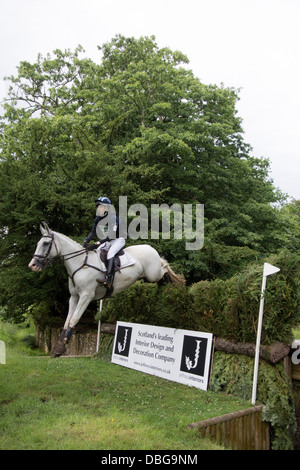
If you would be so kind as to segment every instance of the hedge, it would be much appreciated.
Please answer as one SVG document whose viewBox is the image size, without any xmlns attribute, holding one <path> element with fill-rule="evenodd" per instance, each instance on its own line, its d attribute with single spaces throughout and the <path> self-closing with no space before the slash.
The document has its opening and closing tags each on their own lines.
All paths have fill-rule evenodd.
<svg viewBox="0 0 300 470">
<path fill-rule="evenodd" d="M 255 343 L 261 290 L 263 263 L 257 263 L 227 280 L 217 279 L 210 281 L 201 281 L 188 287 L 181 286 L 150 284 L 140 281 L 131 286 L 128 290 L 105 301 L 101 320 L 109 322 L 123 321 L 194 330 L 212 332 L 215 336 L 238 341 Z M 268 278 L 265 299 L 263 325 L 261 342 L 266 345 L 278 341 L 289 345 L 293 338 L 292 329 L 300 324 L 300 275 L 300 255 L 283 252 L 265 261 L 280 268 L 280 272 Z"/>
</svg>

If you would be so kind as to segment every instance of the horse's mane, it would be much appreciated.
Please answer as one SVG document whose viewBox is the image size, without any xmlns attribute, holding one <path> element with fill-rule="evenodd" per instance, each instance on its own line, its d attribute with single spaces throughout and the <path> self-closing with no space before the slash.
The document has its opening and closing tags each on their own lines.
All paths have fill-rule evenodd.
<svg viewBox="0 0 300 470">
<path fill-rule="evenodd" d="M 82 248 L 82 245 L 76 241 L 69 237 L 61 233 L 54 231 L 53 232 L 53 233 L 58 235 L 60 237 L 66 240 L 66 241 L 70 241 L 75 244 L 80 248 Z"/>
</svg>

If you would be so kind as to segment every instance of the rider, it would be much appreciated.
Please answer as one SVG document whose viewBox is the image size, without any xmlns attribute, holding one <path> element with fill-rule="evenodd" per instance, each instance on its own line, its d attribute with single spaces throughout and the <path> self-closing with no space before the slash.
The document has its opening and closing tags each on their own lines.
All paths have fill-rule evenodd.
<svg viewBox="0 0 300 470">
<path fill-rule="evenodd" d="M 110 200 L 108 197 L 100 197 L 95 200 L 96 206 L 96 217 L 91 231 L 87 237 L 84 240 L 83 246 L 86 247 L 90 241 L 98 237 L 100 240 L 100 247 L 107 251 L 107 267 L 106 280 L 103 282 L 110 291 L 112 286 L 114 267 L 114 257 L 125 244 L 125 239 L 119 236 L 119 219 L 115 212 Z"/>
</svg>

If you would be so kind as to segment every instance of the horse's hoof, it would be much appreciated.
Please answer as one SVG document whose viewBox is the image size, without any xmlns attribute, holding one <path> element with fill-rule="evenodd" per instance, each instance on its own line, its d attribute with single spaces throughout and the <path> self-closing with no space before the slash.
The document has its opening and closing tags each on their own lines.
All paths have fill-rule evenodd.
<svg viewBox="0 0 300 470">
<path fill-rule="evenodd" d="M 66 353 L 66 348 L 64 342 L 60 341 L 62 342 L 58 342 L 51 352 L 51 358 L 55 358 L 60 357 L 65 351 Z"/>
</svg>

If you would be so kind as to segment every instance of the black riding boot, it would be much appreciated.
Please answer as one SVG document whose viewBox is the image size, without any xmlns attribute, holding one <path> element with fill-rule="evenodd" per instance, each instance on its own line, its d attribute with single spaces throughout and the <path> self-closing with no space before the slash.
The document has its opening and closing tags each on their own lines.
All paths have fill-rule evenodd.
<svg viewBox="0 0 300 470">
<path fill-rule="evenodd" d="M 107 271 L 105 284 L 108 290 L 111 290 L 112 288 L 113 281 L 114 275 L 114 258 L 110 258 L 107 262 Z"/>
</svg>

